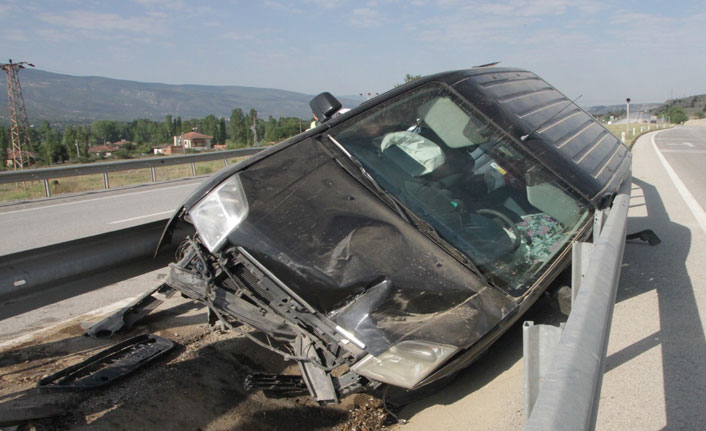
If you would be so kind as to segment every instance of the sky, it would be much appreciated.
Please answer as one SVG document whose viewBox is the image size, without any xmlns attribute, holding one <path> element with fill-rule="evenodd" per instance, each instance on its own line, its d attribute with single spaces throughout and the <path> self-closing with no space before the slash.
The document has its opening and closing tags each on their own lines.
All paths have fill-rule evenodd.
<svg viewBox="0 0 706 431">
<path fill-rule="evenodd" d="M 500 66 L 530 69 L 573 99 L 580 96 L 579 105 L 620 104 L 629 96 L 635 103 L 658 103 L 670 98 L 706 93 L 706 0 L 638 1 L 570 0 L 363 0 L 241 0 L 199 1 L 175 0 L 64 1 L 4 0 L 0 5 L 0 60 L 30 61 L 39 69 L 57 73 L 176 84 L 229 85 L 276 88 L 310 94 L 328 91 L 338 96 L 383 92 L 402 82 L 406 74 L 424 75 L 500 61 Z"/>
</svg>

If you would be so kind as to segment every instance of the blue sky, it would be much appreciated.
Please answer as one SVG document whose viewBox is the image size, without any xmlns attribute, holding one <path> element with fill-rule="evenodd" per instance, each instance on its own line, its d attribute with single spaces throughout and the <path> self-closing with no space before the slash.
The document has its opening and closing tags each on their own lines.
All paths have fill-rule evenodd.
<svg viewBox="0 0 706 431">
<path fill-rule="evenodd" d="M 406 0 L 332 0 L 194 1 L 178 0 L 60 1 L 4 0 L 0 5 L 0 58 L 31 61 L 43 70 L 74 75 L 93 75 L 147 82 L 180 84 L 237 85 L 278 88 L 312 94 L 325 90 L 340 95 L 385 91 L 403 80 L 406 73 L 423 75 L 496 61 L 504 65 L 532 70 L 572 98 L 583 95 L 579 103 L 586 105 L 622 103 L 627 95 L 635 102 L 661 102 L 668 98 L 706 93 L 706 0 L 663 1 L 541 0 Z"/>
</svg>

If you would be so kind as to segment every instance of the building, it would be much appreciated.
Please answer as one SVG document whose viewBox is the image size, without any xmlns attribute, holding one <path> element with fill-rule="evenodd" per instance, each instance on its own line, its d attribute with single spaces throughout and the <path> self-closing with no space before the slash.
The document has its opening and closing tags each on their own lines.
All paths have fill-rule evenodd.
<svg viewBox="0 0 706 431">
<path fill-rule="evenodd" d="M 201 134 L 197 132 L 193 132 L 184 133 L 180 135 L 174 137 L 174 146 L 180 146 L 190 150 L 199 151 L 207 150 L 211 149 L 211 142 L 212 136 Z"/>
<path fill-rule="evenodd" d="M 119 148 L 111 143 L 104 143 L 106 144 L 89 147 L 88 149 L 88 153 L 92 154 L 98 157 L 109 157 Z"/>
<path fill-rule="evenodd" d="M 184 146 L 179 146 L 168 144 L 164 144 L 153 148 L 153 153 L 156 155 L 162 154 L 165 155 L 180 154 L 184 154 L 185 150 Z"/>
</svg>

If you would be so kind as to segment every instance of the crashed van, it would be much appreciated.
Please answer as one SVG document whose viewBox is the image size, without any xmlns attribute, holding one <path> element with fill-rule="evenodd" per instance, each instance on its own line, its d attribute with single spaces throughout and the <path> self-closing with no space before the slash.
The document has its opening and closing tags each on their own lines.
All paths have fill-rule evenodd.
<svg viewBox="0 0 706 431">
<path fill-rule="evenodd" d="M 535 302 L 555 278 L 570 265 L 572 243 L 590 238 L 594 211 L 610 206 L 618 188 L 630 173 L 630 151 L 594 118 L 537 75 L 524 70 L 505 68 L 475 68 L 424 77 L 389 91 L 339 116 L 338 100 L 324 92 L 310 104 L 322 124 L 213 175 L 176 210 L 161 239 L 167 241 L 178 224 L 193 225 L 194 233 L 181 244 L 166 283 L 209 308 L 211 315 L 229 328 L 253 327 L 242 334 L 300 366 L 303 383 L 313 398 L 322 403 L 335 402 L 349 393 L 392 387 L 415 390 L 452 375 L 475 360 Z M 268 381 L 271 389 L 292 384 L 274 377 Z"/>
</svg>

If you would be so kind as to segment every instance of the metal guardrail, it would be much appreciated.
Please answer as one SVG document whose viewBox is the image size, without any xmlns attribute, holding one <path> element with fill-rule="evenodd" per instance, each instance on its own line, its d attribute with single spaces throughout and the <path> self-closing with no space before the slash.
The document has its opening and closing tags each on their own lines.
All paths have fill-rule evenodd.
<svg viewBox="0 0 706 431">
<path fill-rule="evenodd" d="M 627 177 L 616 197 L 604 225 L 601 213 L 594 225 L 594 242 L 590 248 L 583 243 L 577 244 L 574 250 L 581 249 L 581 253 L 575 253 L 573 268 L 582 274 L 574 279 L 573 290 L 578 290 L 568 319 L 560 335 L 554 333 L 538 343 L 544 345 L 534 349 L 534 353 L 525 351 L 525 377 L 526 399 L 525 414 L 527 419 L 525 430 L 531 431 L 564 430 L 591 430 L 595 428 L 606 354 L 626 236 L 627 214 L 630 196 L 631 178 Z M 541 338 L 543 334 L 531 335 L 532 329 L 553 328 L 549 326 L 539 325 L 533 327 L 532 322 L 524 322 L 525 347 L 530 337 Z M 536 402 L 527 391 L 537 387 Z M 554 349 L 546 346 L 552 344 L 551 338 L 559 338 Z M 528 363 L 531 356 L 545 364 Z M 528 372 L 534 376 L 535 382 L 527 380 Z M 547 369 L 543 377 L 537 370 L 542 368 Z"/>
<path fill-rule="evenodd" d="M 106 189 L 110 188 L 108 173 L 136 169 L 143 169 L 150 168 L 152 182 L 156 182 L 157 178 L 155 168 L 166 166 L 184 164 L 191 164 L 192 176 L 196 176 L 196 170 L 195 163 L 216 160 L 224 160 L 224 165 L 228 166 L 227 158 L 247 156 L 255 154 L 263 150 L 263 147 L 253 147 L 240 149 L 174 156 L 157 157 L 133 160 L 127 160 L 104 163 L 96 163 L 48 168 L 30 169 L 25 170 L 0 172 L 0 184 L 7 183 L 15 183 L 29 181 L 43 181 L 46 198 L 52 195 L 49 185 L 49 179 L 96 174 L 103 174 L 104 185 Z"/>
<path fill-rule="evenodd" d="M 82 278 L 89 274 L 107 270 L 130 262 L 151 259 L 168 219 L 164 219 L 128 228 L 3 256 L 0 265 L 0 301 L 35 293 L 65 281 Z M 175 248 L 187 234 L 192 232 L 182 226 L 174 235 L 169 248 Z"/>
</svg>

